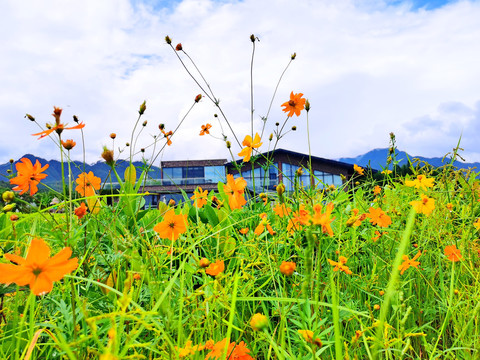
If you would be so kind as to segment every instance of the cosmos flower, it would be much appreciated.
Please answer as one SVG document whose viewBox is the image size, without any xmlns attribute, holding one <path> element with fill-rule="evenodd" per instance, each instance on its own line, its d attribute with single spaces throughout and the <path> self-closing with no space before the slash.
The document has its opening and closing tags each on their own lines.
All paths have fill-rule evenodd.
<svg viewBox="0 0 480 360">
<path fill-rule="evenodd" d="M 252 137 L 250 135 L 246 135 L 245 139 L 243 140 L 242 145 L 245 146 L 238 155 L 244 157 L 243 162 L 248 162 L 250 159 L 254 148 L 258 148 L 263 144 L 261 141 L 260 134 L 256 133 L 254 138 L 252 141 Z"/>
<path fill-rule="evenodd" d="M 6 284 L 15 283 L 20 286 L 28 285 L 34 295 L 42 295 L 51 291 L 53 287 L 53 283 L 62 279 L 65 275 L 70 273 L 78 267 L 78 259 L 74 258 L 70 259 L 72 252 L 68 246 L 52 257 L 50 257 L 50 249 L 43 239 L 39 238 L 34 238 L 31 243 L 26 259 L 14 254 L 4 254 L 5 258 L 16 264 L 0 264 L 0 283 Z"/>
<path fill-rule="evenodd" d="M 286 112 L 288 117 L 292 117 L 294 115 L 299 116 L 301 112 L 301 110 L 303 110 L 305 106 L 306 99 L 302 98 L 303 94 L 303 93 L 294 94 L 292 90 L 290 96 L 290 100 L 280 105 L 284 107 L 283 111 Z"/>
<path fill-rule="evenodd" d="M 37 186 L 41 180 L 47 177 L 47 174 L 42 174 L 49 166 L 47 163 L 43 168 L 37 158 L 34 166 L 29 158 L 23 158 L 16 164 L 17 176 L 14 178 L 10 179 L 10 184 L 18 185 L 11 190 L 20 191 L 20 195 L 30 190 L 30 195 L 34 195 L 38 190 Z"/>
</svg>

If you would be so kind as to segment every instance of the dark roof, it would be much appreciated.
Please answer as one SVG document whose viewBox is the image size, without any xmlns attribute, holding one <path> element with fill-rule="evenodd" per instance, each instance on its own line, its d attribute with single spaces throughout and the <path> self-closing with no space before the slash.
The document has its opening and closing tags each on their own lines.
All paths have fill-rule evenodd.
<svg viewBox="0 0 480 360">
<path fill-rule="evenodd" d="M 288 157 L 304 158 L 309 156 L 306 154 L 284 149 L 277 149 L 275 150 L 262 153 L 261 152 L 261 156 L 268 157 L 273 152 L 274 156 L 280 155 L 284 155 Z M 332 166 L 339 167 L 347 169 L 353 169 L 353 165 L 348 163 L 338 161 L 324 158 L 311 155 L 312 161 L 319 162 Z M 227 166 L 231 166 L 235 163 L 240 164 L 242 163 L 242 159 L 238 159 L 240 160 L 230 162 L 225 165 Z"/>
</svg>

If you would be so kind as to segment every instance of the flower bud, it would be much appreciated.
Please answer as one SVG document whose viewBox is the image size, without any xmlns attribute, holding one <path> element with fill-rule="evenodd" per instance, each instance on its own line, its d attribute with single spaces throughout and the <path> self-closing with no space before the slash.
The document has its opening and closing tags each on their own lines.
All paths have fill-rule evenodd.
<svg viewBox="0 0 480 360">
<path fill-rule="evenodd" d="M 251 42 L 255 42 L 256 37 L 255 36 L 253 33 L 250 37 Z"/>
<path fill-rule="evenodd" d="M 292 126 L 292 131 L 296 131 L 297 129 L 297 127 L 296 126 Z"/>
<path fill-rule="evenodd" d="M 142 124 L 143 128 L 144 127 L 146 126 L 148 122 L 146 121 L 145 120 Z"/>
<path fill-rule="evenodd" d="M 143 154 L 145 152 L 145 148 L 141 148 L 140 150 Z"/>
<path fill-rule="evenodd" d="M 283 261 L 279 268 L 280 272 L 286 276 L 291 276 L 295 271 L 296 267 L 296 263 L 294 262 L 287 262 Z"/>
<path fill-rule="evenodd" d="M 15 193 L 12 191 L 6 191 L 2 194 L 2 198 L 5 203 L 9 203 L 13 201 L 15 197 Z"/>
<path fill-rule="evenodd" d="M 170 199 L 168 203 L 169 208 L 170 207 L 174 207 L 176 204 L 175 200 L 174 199 Z"/>
<path fill-rule="evenodd" d="M 73 118 L 74 122 L 79 123 L 79 120 L 77 116 L 75 115 L 73 115 Z"/>
<path fill-rule="evenodd" d="M 175 50 L 178 51 L 182 51 L 183 49 L 181 42 L 180 44 L 179 42 L 176 46 Z"/>
<path fill-rule="evenodd" d="M 130 144 L 129 142 L 126 142 L 126 145 L 127 147 L 131 145 Z"/>
<path fill-rule="evenodd" d="M 10 216 L 10 220 L 13 222 L 18 220 L 19 218 L 19 216 L 15 214 L 13 214 Z"/>
<path fill-rule="evenodd" d="M 31 121 L 35 121 L 35 119 L 32 115 L 28 114 L 27 115 L 26 113 L 25 118 L 27 118 Z"/>
<path fill-rule="evenodd" d="M 294 52 L 291 56 L 291 60 L 294 60 L 296 57 L 296 52 Z"/>
<path fill-rule="evenodd" d="M 276 190 L 279 197 L 281 197 L 284 193 L 286 189 L 284 184 L 281 182 L 276 186 Z"/>
<path fill-rule="evenodd" d="M 162 132 L 165 128 L 165 125 L 162 123 L 160 125 L 159 123 L 159 128 Z"/>
<path fill-rule="evenodd" d="M 298 176 L 302 176 L 304 172 L 303 168 L 298 168 L 296 171 L 296 175 Z"/>
<path fill-rule="evenodd" d="M 304 107 L 307 112 L 310 110 L 310 104 L 308 98 L 305 103 L 305 107 Z"/>
<path fill-rule="evenodd" d="M 6 205 L 3 207 L 3 211 L 6 212 L 12 211 L 16 205 L 17 204 L 14 203 Z"/>
<path fill-rule="evenodd" d="M 166 43 L 170 45 L 172 41 L 171 42 L 171 38 L 167 35 L 165 38 Z"/>
<path fill-rule="evenodd" d="M 116 133 L 111 133 L 110 136 L 111 139 L 115 139 L 116 137 Z"/>
<path fill-rule="evenodd" d="M 264 315 L 260 313 L 257 313 L 253 315 L 250 321 L 250 325 L 254 331 L 260 331 L 264 329 L 268 326 L 268 318 Z"/>
<path fill-rule="evenodd" d="M 273 133 L 271 133 L 269 137 L 269 141 L 272 141 L 273 137 Z"/>
<path fill-rule="evenodd" d="M 231 142 L 230 141 L 226 141 L 226 145 L 229 150 L 231 147 Z"/>
<path fill-rule="evenodd" d="M 210 261 L 206 258 L 202 258 L 199 262 L 199 266 L 202 268 L 206 268 L 210 265 Z"/>
<path fill-rule="evenodd" d="M 195 97 L 195 102 L 197 103 L 201 100 L 202 96 L 203 95 L 199 94 Z"/>
<path fill-rule="evenodd" d="M 14 159 L 10 159 L 9 161 L 11 165 L 12 164 L 14 163 Z"/>
<path fill-rule="evenodd" d="M 141 105 L 139 109 L 139 114 L 142 115 L 143 115 L 146 109 L 146 101 L 144 101 Z"/>
</svg>

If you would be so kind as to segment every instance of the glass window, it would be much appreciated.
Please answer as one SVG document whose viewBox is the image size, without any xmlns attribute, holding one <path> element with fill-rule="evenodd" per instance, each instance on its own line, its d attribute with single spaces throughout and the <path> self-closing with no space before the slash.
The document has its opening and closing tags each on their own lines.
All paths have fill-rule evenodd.
<svg viewBox="0 0 480 360">
<path fill-rule="evenodd" d="M 212 183 L 225 182 L 226 180 L 225 171 L 225 167 L 223 166 L 206 166 L 204 170 L 205 174 L 205 183 Z"/>
<path fill-rule="evenodd" d="M 166 185 L 178 185 L 182 184 L 182 168 L 180 167 L 173 167 L 171 168 L 164 168 L 163 171 L 163 184 Z"/>
</svg>

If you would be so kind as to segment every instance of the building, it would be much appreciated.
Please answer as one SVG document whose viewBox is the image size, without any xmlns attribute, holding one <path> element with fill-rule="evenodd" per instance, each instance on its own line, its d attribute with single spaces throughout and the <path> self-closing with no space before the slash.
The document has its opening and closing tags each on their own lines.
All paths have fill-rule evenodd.
<svg viewBox="0 0 480 360">
<path fill-rule="evenodd" d="M 145 197 L 146 203 L 146 207 L 153 207 L 157 206 L 159 201 L 168 202 L 171 198 L 177 202 L 185 201 L 182 191 L 190 197 L 199 185 L 204 190 L 212 190 L 217 189 L 218 182 L 226 182 L 226 175 L 225 164 L 227 163 L 227 159 L 215 159 L 211 160 L 196 160 L 174 161 L 161 161 L 161 179 L 148 180 L 145 187 L 141 187 L 151 195 Z"/>
<path fill-rule="evenodd" d="M 276 185 L 280 182 L 284 183 L 287 191 L 293 190 L 293 183 L 296 171 L 300 168 L 304 168 L 303 173 L 298 179 L 301 185 L 307 187 L 314 186 L 320 188 L 331 185 L 339 186 L 343 184 L 342 175 L 348 180 L 354 173 L 353 165 L 323 158 L 312 156 L 311 161 L 312 177 L 309 173 L 309 155 L 282 149 L 259 154 L 255 160 L 253 170 L 251 163 L 244 163 L 240 160 L 228 163 L 226 159 L 177 161 L 161 161 L 161 179 L 149 180 L 144 188 L 150 195 L 145 197 L 147 207 L 156 207 L 159 201 L 166 202 L 172 199 L 177 202 L 184 201 L 185 196 L 190 197 L 199 185 L 204 190 L 216 190 L 218 182 L 226 182 L 226 174 L 231 174 L 235 177 L 242 176 L 247 182 L 247 187 L 252 191 L 255 187 L 255 192 L 274 191 Z"/>
<path fill-rule="evenodd" d="M 250 163 L 245 164 L 240 160 L 226 164 L 227 172 L 237 176 L 241 176 L 247 181 L 247 185 L 252 191 L 255 186 L 255 192 L 274 190 L 276 185 L 282 181 L 288 192 L 293 190 L 295 174 L 298 169 L 303 168 L 303 175 L 299 176 L 299 184 L 305 187 L 310 187 L 314 186 L 320 188 L 331 185 L 340 186 L 343 182 L 341 175 L 348 179 L 354 174 L 353 165 L 341 162 L 313 156 L 311 156 L 311 165 L 313 176 L 310 176 L 309 169 L 309 155 L 282 149 L 272 151 L 260 154 L 255 161 L 253 171 Z"/>
</svg>

